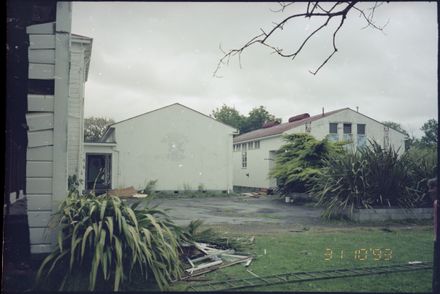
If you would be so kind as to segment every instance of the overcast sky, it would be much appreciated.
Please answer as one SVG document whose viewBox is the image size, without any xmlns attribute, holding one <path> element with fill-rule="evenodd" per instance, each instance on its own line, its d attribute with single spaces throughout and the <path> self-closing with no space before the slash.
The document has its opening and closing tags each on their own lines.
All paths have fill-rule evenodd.
<svg viewBox="0 0 440 294">
<path fill-rule="evenodd" d="M 110 117 L 118 121 L 177 102 L 206 114 L 223 104 L 232 106 L 245 115 L 254 107 L 261 105 L 285 122 L 290 116 L 306 112 L 312 115 L 320 113 L 323 106 L 326 111 L 349 107 L 380 121 L 389 120 L 400 123 L 411 134 L 421 136 L 419 129 L 429 118 L 437 118 L 437 28 L 436 3 L 386 3 L 376 10 L 375 21 L 379 26 L 388 23 L 383 32 L 370 28 L 362 29 L 366 23 L 355 11 L 351 12 L 337 38 L 338 51 L 316 76 L 310 74 L 308 70 L 315 70 L 332 50 L 331 44 L 332 28 L 339 22 L 333 21 L 332 25 L 316 37 L 294 61 L 274 55 L 268 48 L 256 46 L 243 53 L 240 67 L 237 59 L 232 59 L 229 66 L 223 67 L 218 74 L 221 78 L 212 77 L 222 53 L 219 46 L 226 50 L 238 47 L 259 33 L 272 27 L 272 21 L 278 21 L 288 14 L 303 11 L 304 3 L 293 4 L 284 14 L 270 11 L 278 8 L 278 3 L 225 3 L 73 2 L 73 32 L 93 38 L 92 58 L 86 88 L 85 116 L 101 116 Z M 319 22 L 302 19 L 284 28 L 276 37 L 276 44 L 291 51 Z M 374 3 L 363 3 L 364 8 Z"/>
</svg>

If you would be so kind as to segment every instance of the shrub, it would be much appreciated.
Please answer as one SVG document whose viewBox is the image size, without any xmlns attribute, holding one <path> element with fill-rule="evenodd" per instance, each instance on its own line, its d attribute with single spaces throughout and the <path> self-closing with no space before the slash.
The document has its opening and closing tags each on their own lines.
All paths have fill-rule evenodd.
<svg viewBox="0 0 440 294">
<path fill-rule="evenodd" d="M 106 195 L 98 197 L 90 195 L 80 195 L 76 192 L 70 192 L 67 198 L 61 203 L 58 213 L 59 220 L 58 224 L 59 229 L 56 248 L 42 263 L 37 274 L 37 281 L 38 285 L 44 284 L 47 278 L 54 274 L 62 278 L 58 282 L 61 290 L 65 288 L 66 282 L 72 284 L 76 277 L 88 274 L 88 290 L 94 290 L 98 282 L 106 284 L 111 280 L 113 290 L 117 291 L 130 280 L 133 271 L 139 271 L 147 281 L 151 276 L 161 289 L 167 286 L 169 282 L 180 275 L 181 267 L 178 254 L 179 246 L 176 238 L 177 228 L 163 211 L 153 208 L 145 207 L 138 209 L 139 202 L 129 205 L 121 201 L 119 197 Z"/>
<path fill-rule="evenodd" d="M 368 148 L 363 148 L 348 154 L 335 156 L 325 161 L 325 165 L 317 176 L 313 180 L 313 184 L 309 190 L 318 200 L 318 205 L 324 206 L 323 217 L 335 216 L 348 209 L 352 213 L 354 208 L 365 208 L 398 206 L 406 208 L 420 206 L 426 194 L 426 180 L 433 176 L 434 169 L 432 158 L 427 155 L 422 157 L 418 154 L 405 154 L 399 157 L 398 152 L 391 148 L 384 149 L 376 142 L 370 140 Z"/>
<path fill-rule="evenodd" d="M 414 201 L 420 206 L 431 206 L 431 200 L 428 194 L 428 190 L 427 181 L 431 178 L 437 177 L 437 148 L 429 147 L 413 147 L 408 150 L 405 154 L 406 159 L 411 171 L 411 181 L 410 186 L 416 191 L 418 191 L 416 199 Z"/>
<path fill-rule="evenodd" d="M 338 154 L 343 152 L 340 144 L 332 143 L 325 139 L 320 141 L 308 134 L 291 134 L 283 137 L 286 142 L 276 153 L 275 166 L 269 174 L 270 177 L 276 178 L 278 189 L 282 194 L 288 194 L 292 192 L 305 192 L 314 179 L 321 173 L 320 169 L 324 166 L 324 161 L 333 155 Z"/>
</svg>

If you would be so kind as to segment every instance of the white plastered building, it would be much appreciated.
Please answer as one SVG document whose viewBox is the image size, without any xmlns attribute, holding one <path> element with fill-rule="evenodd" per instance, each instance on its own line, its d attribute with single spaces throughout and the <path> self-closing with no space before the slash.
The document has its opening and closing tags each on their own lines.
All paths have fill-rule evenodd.
<svg viewBox="0 0 440 294">
<path fill-rule="evenodd" d="M 85 169 L 84 182 L 86 191 L 94 187 L 102 190 L 128 187 L 132 186 L 136 189 L 143 189 L 149 181 L 157 180 L 155 188 L 159 191 L 210 190 L 228 192 L 232 191 L 232 142 L 235 129 L 197 111 L 180 104 L 175 103 L 110 125 L 100 143 L 84 143 L 84 162 Z M 101 168 L 105 174 L 95 183 L 97 173 Z"/>
<path fill-rule="evenodd" d="M 332 141 L 352 141 L 351 146 L 354 148 L 368 144 L 368 140 L 374 140 L 384 147 L 391 146 L 401 154 L 404 152 L 404 145 L 405 135 L 398 131 L 388 127 L 381 123 L 369 117 L 349 108 L 345 108 L 309 117 L 308 113 L 296 117 L 292 117 L 288 122 L 256 130 L 236 136 L 233 141 L 233 170 L 234 178 L 233 183 L 235 188 L 272 188 L 276 187 L 276 180 L 269 177 L 270 170 L 274 167 L 276 151 L 285 143 L 282 138 L 283 135 L 297 133 L 308 133 L 320 140 L 327 137 Z"/>
</svg>

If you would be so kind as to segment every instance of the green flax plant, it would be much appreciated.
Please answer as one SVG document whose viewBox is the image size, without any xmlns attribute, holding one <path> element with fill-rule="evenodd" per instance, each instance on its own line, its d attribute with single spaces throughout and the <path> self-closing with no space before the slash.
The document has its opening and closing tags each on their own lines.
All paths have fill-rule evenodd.
<svg viewBox="0 0 440 294">
<path fill-rule="evenodd" d="M 421 195 L 425 195 L 419 183 L 426 180 L 425 174 L 415 172 L 416 168 L 423 169 L 419 164 L 410 158 L 407 154 L 399 155 L 399 151 L 392 148 L 384 148 L 374 141 L 369 141 L 368 147 L 361 148 L 351 153 L 336 155 L 326 160 L 320 174 L 314 179 L 309 191 L 318 200 L 317 205 L 324 207 L 323 216 L 328 218 L 339 215 L 343 212 L 353 213 L 354 209 L 365 208 L 398 207 L 409 208 L 420 205 Z"/>
<path fill-rule="evenodd" d="M 98 285 L 112 285 L 113 291 L 119 291 L 124 285 L 129 284 L 133 272 L 139 273 L 147 280 L 152 280 L 157 283 L 160 289 L 165 289 L 171 281 L 180 276 L 182 270 L 179 258 L 179 244 L 177 240 L 179 234 L 179 228 L 173 224 L 165 212 L 154 207 L 148 207 L 148 203 L 140 206 L 141 201 L 129 205 L 116 196 L 104 195 L 97 197 L 93 195 L 81 195 L 76 191 L 71 191 L 62 203 L 56 216 L 58 226 L 57 245 L 53 252 L 44 259 L 36 275 L 37 288 L 49 282 L 48 278 L 53 275 L 59 277 L 49 283 L 56 283 L 60 290 L 66 289 L 66 284 L 75 285 L 76 277 L 88 275 L 88 290 L 95 290 Z"/>
</svg>

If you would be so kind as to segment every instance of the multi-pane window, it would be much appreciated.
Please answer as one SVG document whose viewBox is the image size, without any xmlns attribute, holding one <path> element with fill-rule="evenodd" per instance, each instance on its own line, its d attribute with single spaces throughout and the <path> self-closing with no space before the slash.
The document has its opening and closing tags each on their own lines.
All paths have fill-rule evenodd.
<svg viewBox="0 0 440 294">
<path fill-rule="evenodd" d="M 365 135 L 365 133 L 366 125 L 364 124 L 357 124 L 357 134 Z"/>
<path fill-rule="evenodd" d="M 260 141 L 255 141 L 255 146 L 254 147 L 255 149 L 259 149 L 260 147 Z"/>
<path fill-rule="evenodd" d="M 344 123 L 343 126 L 343 133 L 346 134 L 351 134 L 352 132 L 352 124 L 350 123 Z"/>
<path fill-rule="evenodd" d="M 248 142 L 248 149 L 253 149 L 254 147 L 254 142 L 252 141 L 250 142 Z"/>
<path fill-rule="evenodd" d="M 344 123 L 343 126 L 343 140 L 346 141 L 352 141 L 352 124 L 350 123 Z"/>
<path fill-rule="evenodd" d="M 337 125 L 339 124 L 335 123 L 330 123 L 329 126 L 329 133 L 332 134 L 337 134 Z"/>
<path fill-rule="evenodd" d="M 366 145 L 366 125 L 364 124 L 357 124 L 357 148 L 362 147 Z"/>
<path fill-rule="evenodd" d="M 338 136 L 338 129 L 337 131 L 338 124 L 336 123 L 329 123 L 329 137 L 328 137 L 330 141 L 334 141 L 334 142 L 338 141 L 339 137 Z"/>
<path fill-rule="evenodd" d="M 242 153 L 242 168 L 247 168 L 247 151 L 243 150 Z"/>
</svg>

